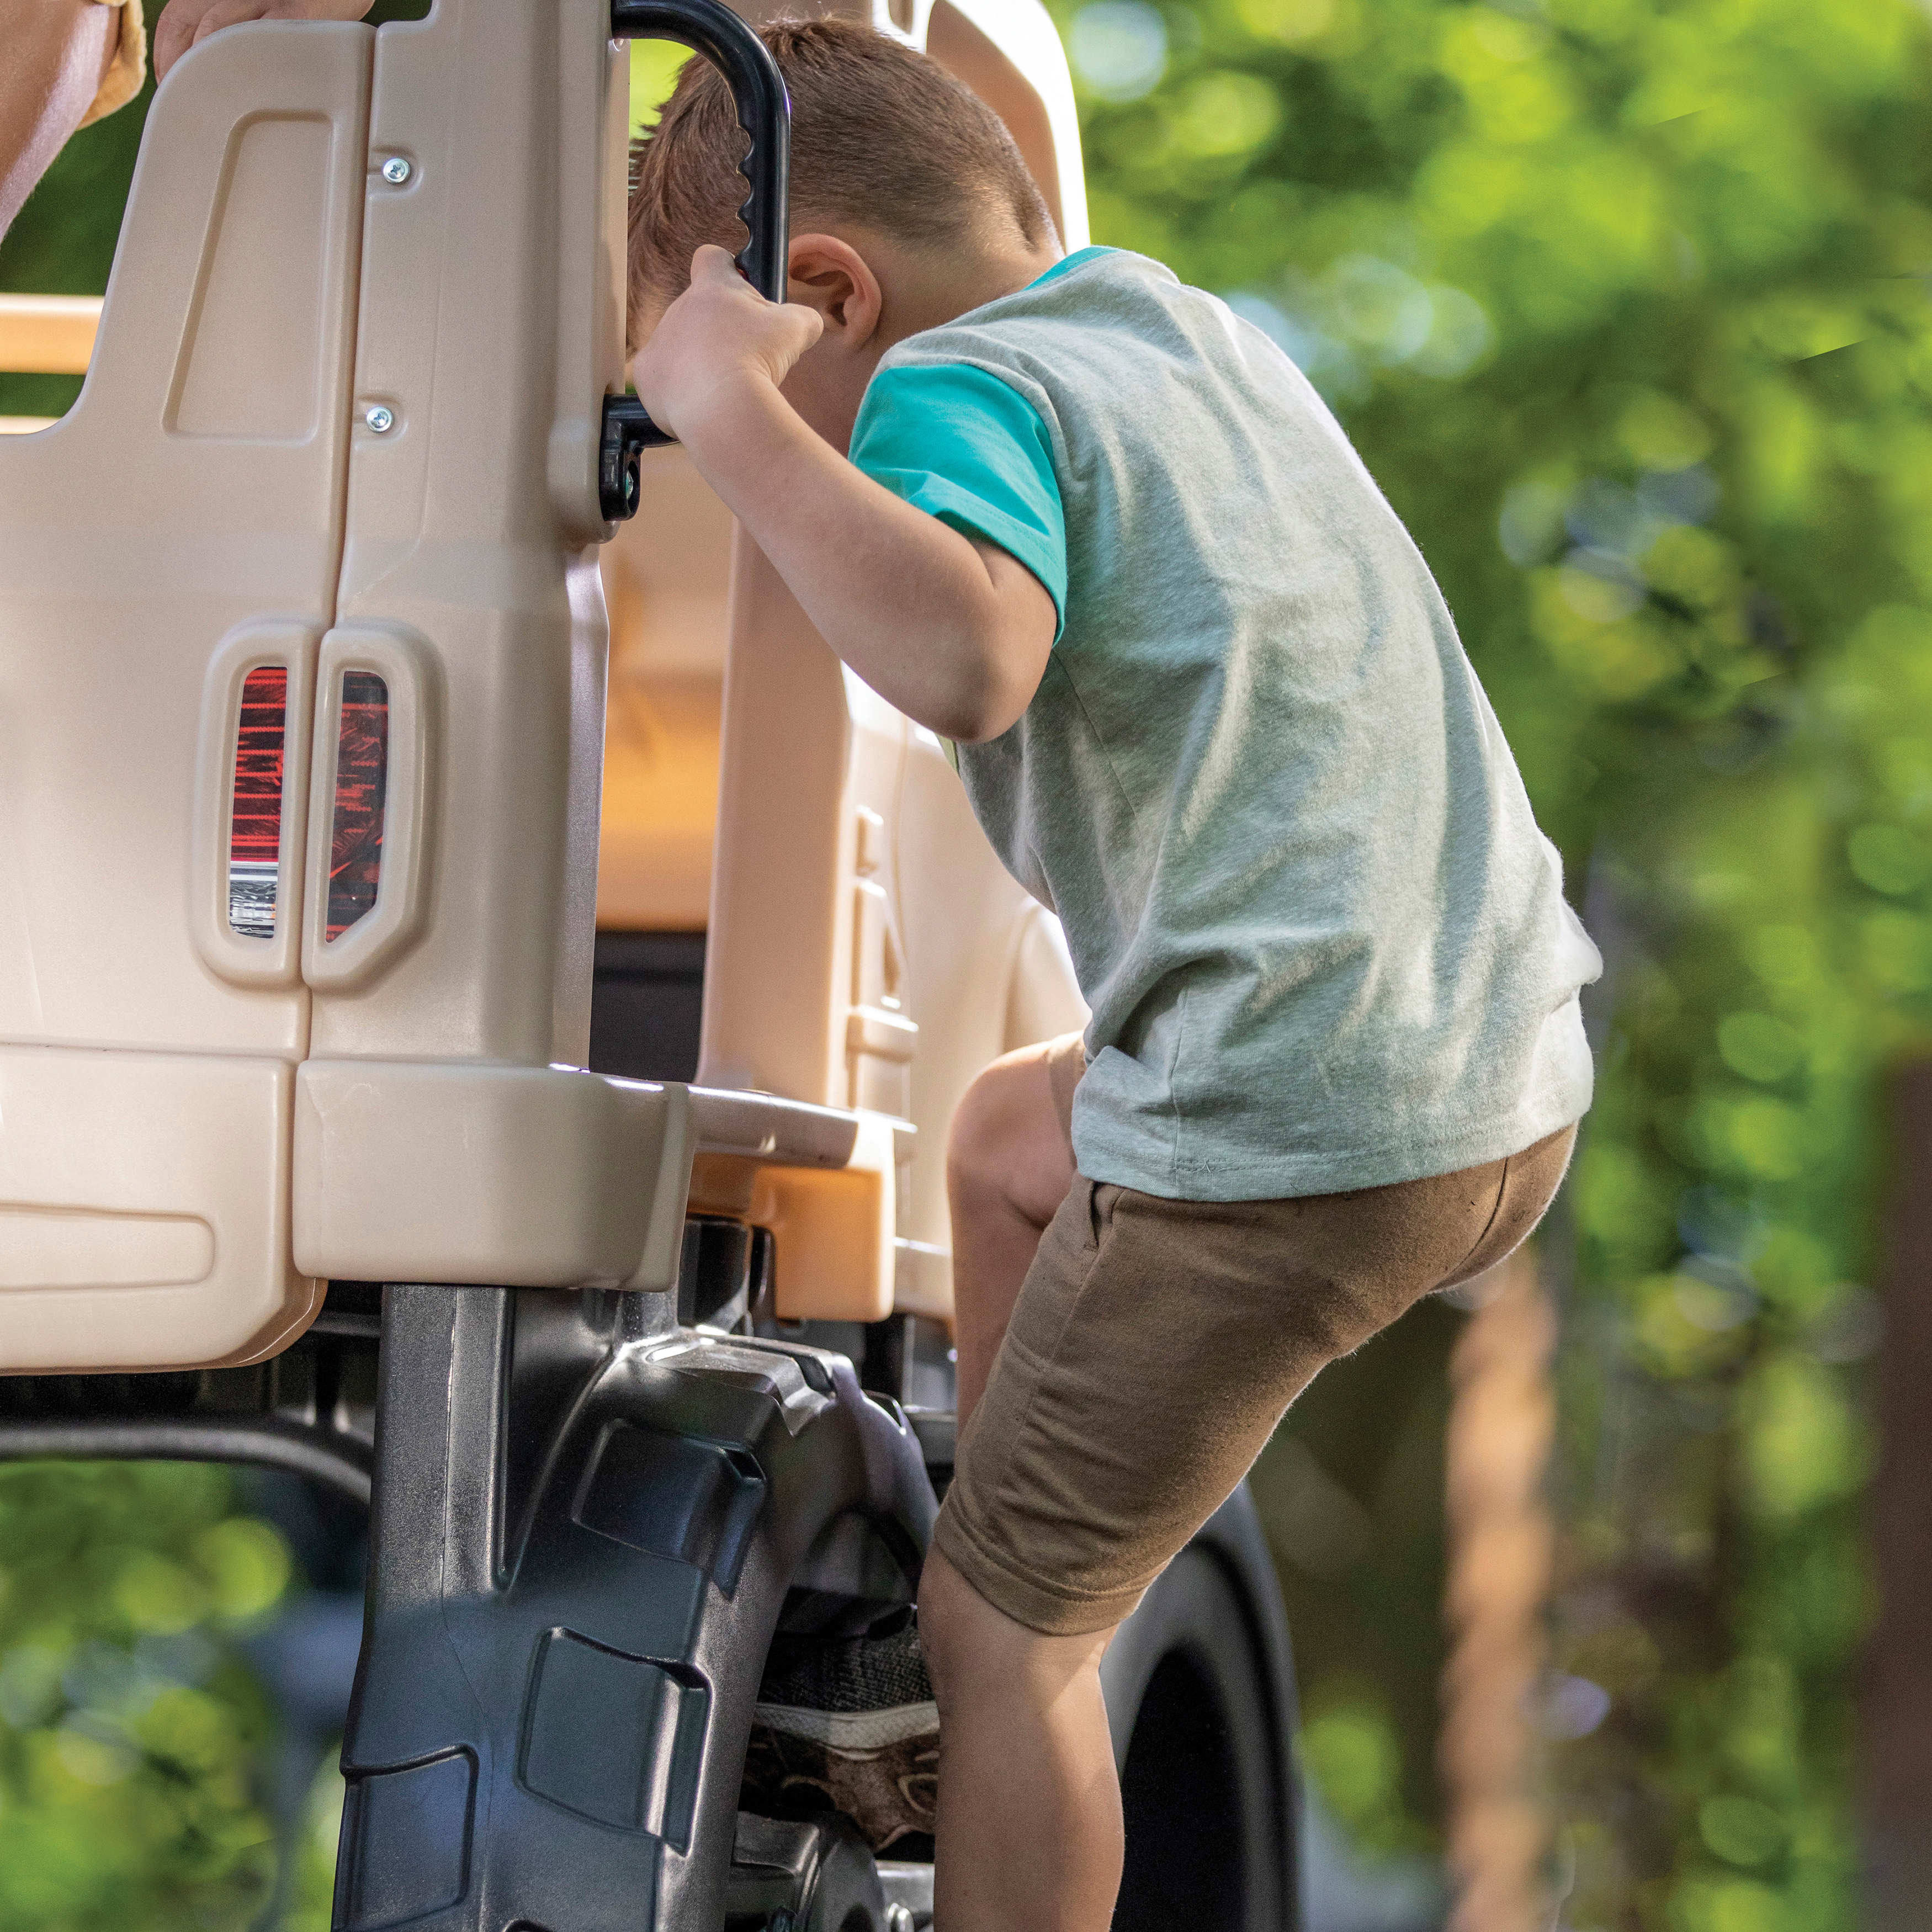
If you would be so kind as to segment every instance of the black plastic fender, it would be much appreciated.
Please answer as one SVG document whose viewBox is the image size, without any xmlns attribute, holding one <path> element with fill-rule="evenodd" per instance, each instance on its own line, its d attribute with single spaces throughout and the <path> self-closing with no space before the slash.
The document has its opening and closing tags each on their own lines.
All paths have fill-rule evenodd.
<svg viewBox="0 0 1932 1932">
<path fill-rule="evenodd" d="M 385 1290 L 368 1618 L 343 1758 L 348 1782 L 333 1923 L 342 1932 L 407 1925 L 452 1932 L 637 1932 L 721 1924 L 732 1859 L 740 1771 L 763 1659 L 788 1606 L 808 1628 L 859 1627 L 910 1598 L 936 1505 L 916 1441 L 894 1407 L 867 1396 L 844 1358 L 784 1343 L 676 1328 L 669 1297 L 394 1285 Z"/>
</svg>

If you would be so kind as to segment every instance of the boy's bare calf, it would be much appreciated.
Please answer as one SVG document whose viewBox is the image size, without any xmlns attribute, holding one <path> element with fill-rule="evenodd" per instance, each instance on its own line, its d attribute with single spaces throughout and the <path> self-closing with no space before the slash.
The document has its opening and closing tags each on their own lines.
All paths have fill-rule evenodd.
<svg viewBox="0 0 1932 1932">
<path fill-rule="evenodd" d="M 986 1601 L 934 1546 L 927 1557 L 919 1598 L 921 1640 L 940 1714 L 942 1766 L 938 1814 L 935 1916 L 937 1932 L 1106 1932 L 1120 1880 L 1124 1848 L 1121 1802 L 1098 1669 L 1113 1629 L 1072 1636 L 1046 1636 L 1013 1621 Z"/>
<path fill-rule="evenodd" d="M 1071 1146 L 1072 1097 L 1084 1058 L 1072 1036 L 1009 1054 L 982 1073 L 958 1112 L 949 1149 L 962 1424 L 961 1468 L 921 1587 L 921 1632 L 941 1716 L 938 1932 L 1100 1932 L 1108 1922 L 1121 1868 L 1120 1804 L 1098 1670 L 1120 1616 L 1258 1450 L 1282 1408 L 1324 1364 L 1358 1346 L 1416 1300 L 1502 1260 L 1535 1222 L 1560 1179 L 1573 1136 L 1565 1130 L 1513 1158 L 1419 1181 L 1307 1200 L 1216 1204 L 1165 1201 L 1081 1181 Z"/>
</svg>

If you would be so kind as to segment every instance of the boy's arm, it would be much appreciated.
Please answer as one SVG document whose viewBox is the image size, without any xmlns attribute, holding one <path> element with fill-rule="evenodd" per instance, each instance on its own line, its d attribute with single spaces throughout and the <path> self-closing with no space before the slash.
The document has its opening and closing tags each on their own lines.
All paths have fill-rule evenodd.
<svg viewBox="0 0 1932 1932">
<path fill-rule="evenodd" d="M 639 394 L 654 418 L 677 434 L 703 474 L 771 560 L 820 632 L 858 675 L 904 713 L 948 738 L 975 743 L 1000 735 L 1019 718 L 1042 676 L 1057 630 L 1053 598 L 1030 571 L 999 547 L 965 536 L 865 476 L 808 426 L 778 392 L 783 377 L 819 332 L 814 310 L 767 303 L 740 277 L 724 250 L 705 248 L 694 262 L 692 289 L 670 308 L 634 365 Z"/>
</svg>

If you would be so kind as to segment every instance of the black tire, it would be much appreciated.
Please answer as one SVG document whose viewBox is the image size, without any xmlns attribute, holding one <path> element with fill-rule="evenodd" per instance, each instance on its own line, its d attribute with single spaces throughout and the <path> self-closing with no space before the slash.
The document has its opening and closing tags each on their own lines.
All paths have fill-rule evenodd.
<svg viewBox="0 0 1932 1932">
<path fill-rule="evenodd" d="M 1242 1489 L 1158 1580 L 1110 1648 L 1102 1672 L 1121 1778 L 1126 1825 L 1126 1864 L 1113 1932 L 1294 1932 L 1300 1924 L 1292 1678 L 1277 1586 L 1250 1499 Z"/>
</svg>

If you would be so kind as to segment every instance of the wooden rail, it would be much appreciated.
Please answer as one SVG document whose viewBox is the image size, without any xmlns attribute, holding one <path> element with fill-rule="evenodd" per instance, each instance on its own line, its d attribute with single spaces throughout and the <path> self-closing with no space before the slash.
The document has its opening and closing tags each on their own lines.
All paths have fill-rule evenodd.
<svg viewBox="0 0 1932 1932">
<path fill-rule="evenodd" d="M 84 374 L 89 364 L 102 304 L 99 297 L 0 294 L 0 372 L 20 374 Z M 0 416 L 0 434 L 30 433 L 48 427 L 52 418 Z"/>
<path fill-rule="evenodd" d="M 0 371 L 25 374 L 83 374 L 88 366 L 103 304 L 100 297 L 22 295 L 0 295 Z"/>
</svg>

